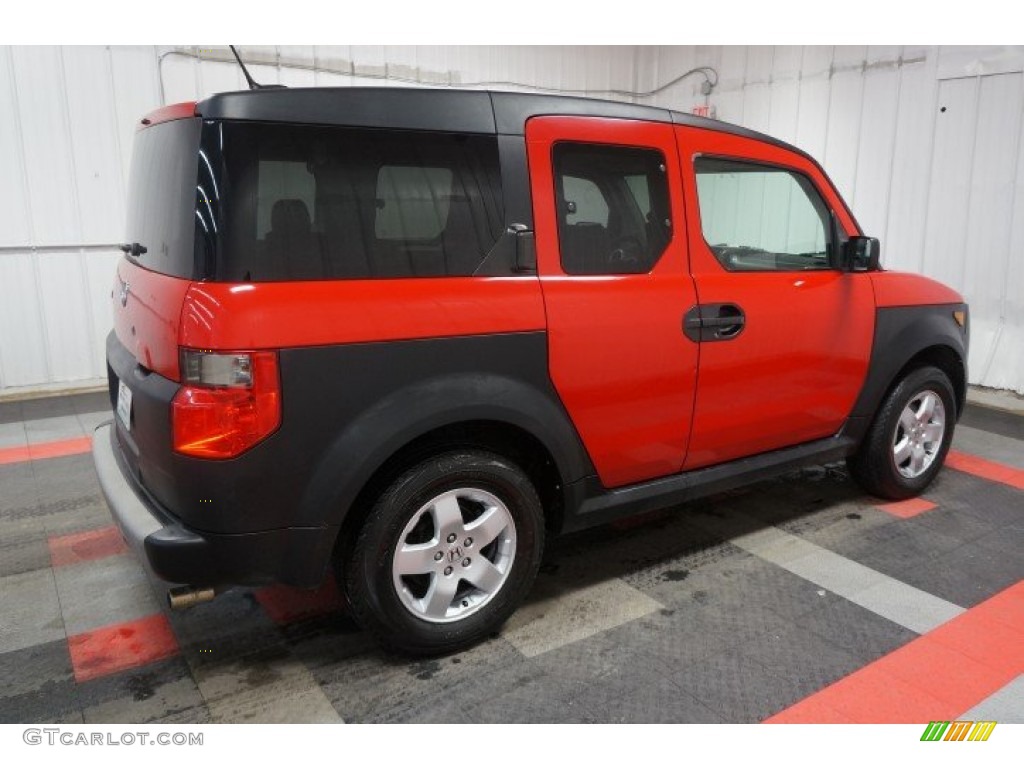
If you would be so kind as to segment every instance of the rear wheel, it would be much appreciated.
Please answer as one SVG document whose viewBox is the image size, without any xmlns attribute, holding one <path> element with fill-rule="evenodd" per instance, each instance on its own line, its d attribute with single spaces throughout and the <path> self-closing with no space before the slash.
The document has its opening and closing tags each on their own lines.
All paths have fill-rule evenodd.
<svg viewBox="0 0 1024 768">
<path fill-rule="evenodd" d="M 385 645 L 396 650 L 419 655 L 450 652 L 476 642 L 496 631 L 520 603 L 534 582 L 542 554 L 544 529 L 541 504 L 529 479 L 521 469 L 501 456 L 482 451 L 449 452 L 418 464 L 394 481 L 380 496 L 360 532 L 344 570 L 345 588 L 357 619 Z"/>
<path fill-rule="evenodd" d="M 898 500 L 918 495 L 930 484 L 941 467 L 951 442 L 956 418 L 955 396 L 949 378 L 938 368 L 928 366 L 912 371 L 903 378 L 885 399 L 860 449 L 847 461 L 852 475 L 869 493 L 882 498 Z"/>
</svg>

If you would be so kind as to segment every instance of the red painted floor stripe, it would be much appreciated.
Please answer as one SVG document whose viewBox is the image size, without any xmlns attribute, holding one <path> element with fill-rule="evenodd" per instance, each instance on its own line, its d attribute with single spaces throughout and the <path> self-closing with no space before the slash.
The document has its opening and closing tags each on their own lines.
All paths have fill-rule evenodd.
<svg viewBox="0 0 1024 768">
<path fill-rule="evenodd" d="M 957 470 L 975 475 L 984 479 L 1005 484 L 1024 491 L 1024 471 L 1010 466 L 958 451 L 950 450 L 947 455 L 945 465 Z"/>
<path fill-rule="evenodd" d="M 928 633 L 786 709 L 765 721 L 771 723 L 925 723 L 935 720 L 954 720 L 1024 672 L 1024 581 L 1021 581 Z"/>
<path fill-rule="evenodd" d="M 155 614 L 144 618 L 113 625 L 70 637 L 68 641 L 72 664 L 76 681 L 80 683 L 177 655 L 179 648 L 169 623 L 164 614 Z"/>
<path fill-rule="evenodd" d="M 923 498 L 913 498 L 902 501 L 875 505 L 877 508 L 894 516 L 902 518 L 909 518 L 936 508 L 937 505 Z"/>
<path fill-rule="evenodd" d="M 92 437 L 81 437 L 71 439 L 31 444 L 21 447 L 0 449 L 0 465 L 53 458 L 84 453 L 91 451 Z"/>
<path fill-rule="evenodd" d="M 343 601 L 333 579 L 328 579 L 322 586 L 314 590 L 304 590 L 278 585 L 257 589 L 254 594 L 271 620 L 278 624 L 285 624 L 338 611 L 343 607 Z"/>
<path fill-rule="evenodd" d="M 57 567 L 87 561 L 100 559 L 120 554 L 127 551 L 127 547 L 121 534 L 115 525 L 68 535 L 49 537 L 48 542 L 52 566 Z"/>
</svg>

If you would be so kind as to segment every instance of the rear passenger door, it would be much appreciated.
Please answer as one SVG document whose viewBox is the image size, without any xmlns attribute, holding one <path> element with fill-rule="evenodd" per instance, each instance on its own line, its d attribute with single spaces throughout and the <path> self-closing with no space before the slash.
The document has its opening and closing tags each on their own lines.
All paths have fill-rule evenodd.
<svg viewBox="0 0 1024 768">
<path fill-rule="evenodd" d="M 874 328 L 874 303 L 869 274 L 842 272 L 836 263 L 838 242 L 858 230 L 826 178 L 810 160 L 786 148 L 741 136 L 688 127 L 676 127 L 686 191 L 691 268 L 698 295 L 701 327 L 689 331 L 701 338 L 700 367 L 693 426 L 685 469 L 693 469 L 833 435 L 840 429 L 855 402 L 867 370 Z"/>
<path fill-rule="evenodd" d="M 673 131 L 671 125 L 586 117 L 540 117 L 529 120 L 526 128 L 539 272 L 547 314 L 550 373 L 605 487 L 614 487 L 679 472 L 685 456 L 695 387 L 698 346 L 682 333 L 682 314 L 695 303 L 694 287 L 688 271 L 680 172 Z"/>
</svg>

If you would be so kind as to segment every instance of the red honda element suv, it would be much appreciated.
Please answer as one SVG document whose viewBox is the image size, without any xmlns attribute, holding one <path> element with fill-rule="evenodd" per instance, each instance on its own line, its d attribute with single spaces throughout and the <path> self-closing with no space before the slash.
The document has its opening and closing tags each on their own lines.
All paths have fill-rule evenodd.
<svg viewBox="0 0 1024 768">
<path fill-rule="evenodd" d="M 134 142 L 126 239 L 112 294 L 115 326 L 106 343 L 113 419 L 94 434 L 94 461 L 113 517 L 152 572 L 173 585 L 172 604 L 190 604 L 229 586 L 276 582 L 311 588 L 336 574 L 359 621 L 390 647 L 417 654 L 446 652 L 471 644 L 497 629 L 531 589 L 547 535 L 598 525 L 812 464 L 846 459 L 852 474 L 870 494 L 895 500 L 921 493 L 940 469 L 965 400 L 968 314 L 960 294 L 927 278 L 880 269 L 878 241 L 865 235 L 820 165 L 798 149 L 743 128 L 653 107 L 533 94 L 418 89 L 312 88 L 227 93 L 158 110 L 142 120 Z"/>
</svg>

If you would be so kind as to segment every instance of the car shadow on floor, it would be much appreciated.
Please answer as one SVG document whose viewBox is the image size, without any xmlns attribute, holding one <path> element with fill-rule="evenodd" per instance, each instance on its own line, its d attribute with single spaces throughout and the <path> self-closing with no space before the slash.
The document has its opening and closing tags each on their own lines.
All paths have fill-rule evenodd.
<svg viewBox="0 0 1024 768">
<path fill-rule="evenodd" d="M 779 478 L 574 534 L 549 539 L 536 586 L 524 605 L 579 591 L 616 579 L 643 585 L 646 576 L 663 581 L 682 581 L 694 573 L 747 557 L 722 537 L 690 522 L 695 514 L 722 519 L 733 532 L 748 533 L 774 524 L 796 533 L 829 528 L 848 529 L 854 535 L 873 502 L 850 481 L 842 465 L 808 468 Z M 289 648 L 303 647 L 306 660 L 319 665 L 340 663 L 355 656 L 371 656 L 380 664 L 409 664 L 408 659 L 380 650 L 352 619 L 341 596 L 318 607 L 315 600 L 307 613 L 300 611 L 277 622 L 268 619 L 261 590 L 234 590 L 207 604 L 170 616 L 184 651 L 201 668 L 225 663 L 235 665 L 287 654 Z M 277 599 L 287 604 L 290 591 L 297 603 L 309 602 L 307 590 L 280 590 Z M 216 654 L 207 651 L 211 643 L 219 646 Z M 323 658 L 310 658 L 310 654 L 325 653 Z"/>
</svg>

